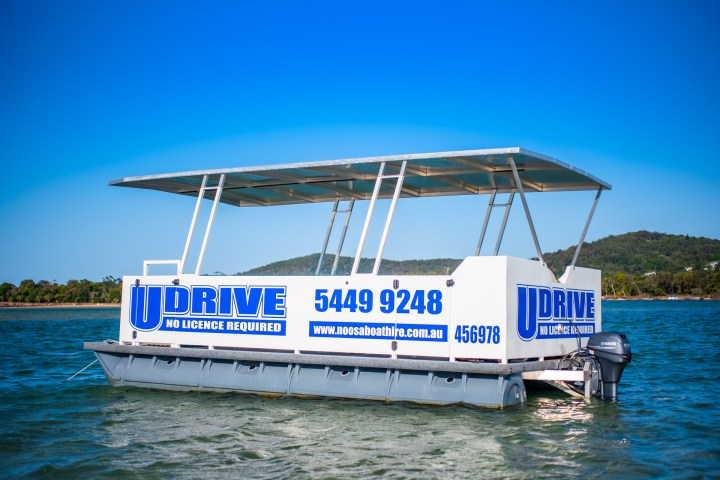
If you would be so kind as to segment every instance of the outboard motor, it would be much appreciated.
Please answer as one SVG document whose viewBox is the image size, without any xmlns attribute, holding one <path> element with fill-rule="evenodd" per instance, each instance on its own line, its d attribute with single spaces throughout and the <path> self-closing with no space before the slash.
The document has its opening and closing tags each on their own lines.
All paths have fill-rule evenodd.
<svg viewBox="0 0 720 480">
<path fill-rule="evenodd" d="M 631 362 L 632 357 L 630 344 L 627 338 L 624 334 L 615 332 L 599 332 L 592 335 L 588 341 L 587 348 L 591 354 L 597 358 L 600 364 L 602 373 L 601 380 L 601 393 L 600 397 L 605 400 L 617 400 L 617 386 L 626 365 Z"/>
</svg>

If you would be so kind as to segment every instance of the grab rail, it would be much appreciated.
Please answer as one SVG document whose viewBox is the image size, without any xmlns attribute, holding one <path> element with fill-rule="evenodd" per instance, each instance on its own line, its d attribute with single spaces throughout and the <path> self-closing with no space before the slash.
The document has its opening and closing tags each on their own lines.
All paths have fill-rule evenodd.
<svg viewBox="0 0 720 480">
<path fill-rule="evenodd" d="M 176 265 L 176 274 L 181 274 L 180 268 L 181 260 L 145 260 L 143 263 L 143 275 L 148 277 L 149 265 Z"/>
</svg>

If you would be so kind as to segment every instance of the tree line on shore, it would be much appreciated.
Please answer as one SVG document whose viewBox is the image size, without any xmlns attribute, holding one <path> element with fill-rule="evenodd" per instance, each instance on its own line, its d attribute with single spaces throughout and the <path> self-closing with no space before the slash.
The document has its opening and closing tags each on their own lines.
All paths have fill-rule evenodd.
<svg viewBox="0 0 720 480">
<path fill-rule="evenodd" d="M 669 272 L 674 274 L 678 272 L 715 270 L 720 256 L 720 240 L 684 235 L 674 235 L 655 232 L 640 231 L 610 236 L 584 244 L 577 265 L 601 270 L 606 275 L 621 273 L 639 276 L 655 273 Z M 573 246 L 566 249 L 545 254 L 544 259 L 554 272 L 561 274 L 571 262 L 576 248 Z"/>
<path fill-rule="evenodd" d="M 691 270 L 693 271 L 669 272 L 656 272 L 646 275 L 634 275 L 622 273 L 603 274 L 601 291 L 603 296 L 607 298 L 647 297 L 663 297 L 673 295 L 681 295 L 720 298 L 720 271 Z"/>
<path fill-rule="evenodd" d="M 663 297 L 674 295 L 720 298 L 720 240 L 642 231 L 607 237 L 588 243 L 583 247 L 578 266 L 602 270 L 601 293 L 606 298 L 647 297 Z M 38 281 L 24 280 L 17 286 L 7 282 L 0 284 L 0 303 L 119 303 L 121 298 L 121 279 L 109 276 L 98 282 L 87 280 L 70 280 L 64 285 L 44 280 Z M 396 261 L 384 260 L 381 265 L 380 275 L 426 275 L 449 274 L 461 263 L 461 259 L 442 258 L 442 259 Z M 315 275 L 319 253 L 272 263 L 237 275 Z M 569 248 L 544 255 L 544 260 L 558 277 L 571 262 L 576 248 Z M 335 274 L 341 275 L 348 274 L 351 269 L 353 257 L 340 257 Z M 328 274 L 332 269 L 334 256 L 324 256 L 321 274 Z M 370 259 L 362 259 L 359 272 L 370 272 L 374 261 Z"/>
<path fill-rule="evenodd" d="M 705 297 L 720 297 L 720 271 L 693 270 L 678 272 L 658 272 L 651 275 L 636 275 L 621 273 L 603 274 L 601 290 L 604 297 L 611 298 L 644 297 L 665 297 L 671 295 L 684 295 Z M 87 280 L 69 280 L 65 285 L 43 280 L 36 282 L 32 280 L 24 280 L 17 286 L 8 282 L 0 284 L 0 302 L 9 303 L 43 303 L 47 304 L 78 303 L 97 303 L 110 304 L 119 303 L 121 299 L 121 279 L 109 276 L 98 282 Z M 428 269 L 423 269 L 426 275 Z"/>
<path fill-rule="evenodd" d="M 119 303 L 121 298 L 121 278 L 116 278 L 112 276 L 106 276 L 99 282 L 94 282 L 86 279 L 80 280 L 70 280 L 65 284 L 59 284 L 53 281 L 41 280 L 37 282 L 29 279 L 23 280 L 18 286 L 7 282 L 0 284 L 0 302 L 19 303 L 44 303 L 48 304 L 79 303 Z"/>
<path fill-rule="evenodd" d="M 686 295 L 702 297 L 720 297 L 720 241 L 715 239 L 641 231 L 637 231 L 603 238 L 586 244 L 582 249 L 578 265 L 602 270 L 602 295 L 608 298 L 645 297 L 660 297 L 672 295 Z M 562 274 L 566 265 L 570 264 L 576 249 L 571 247 L 543 256 L 549 267 L 557 274 Z"/>
<path fill-rule="evenodd" d="M 602 295 L 607 298 L 648 297 L 666 297 L 672 295 L 681 295 L 720 298 L 720 271 L 697 270 L 676 272 L 658 272 L 651 275 L 636 275 L 621 273 L 603 274 L 601 288 Z M 109 276 L 98 282 L 87 280 L 69 280 L 65 285 L 43 280 L 36 282 L 32 280 L 24 280 L 17 286 L 7 282 L 0 284 L 0 303 L 35 303 L 39 304 L 88 303 L 117 304 L 121 299 L 121 279 Z M 442 269 L 434 269 L 439 273 L 447 273 Z M 431 274 L 428 269 L 424 269 L 423 274 Z"/>
</svg>

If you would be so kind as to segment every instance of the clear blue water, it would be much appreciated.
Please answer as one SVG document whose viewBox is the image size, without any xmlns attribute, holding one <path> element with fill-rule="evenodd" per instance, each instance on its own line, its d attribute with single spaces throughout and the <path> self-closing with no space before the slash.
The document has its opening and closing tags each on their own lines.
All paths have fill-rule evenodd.
<svg viewBox="0 0 720 480">
<path fill-rule="evenodd" d="M 0 309 L 0 478 L 366 478 L 601 478 L 720 478 L 720 416 L 715 395 L 720 354 L 720 302 L 660 301 L 604 302 L 604 330 L 621 330 L 629 335 L 635 358 L 622 377 L 619 403 L 572 399 L 553 391 L 531 393 L 527 406 L 503 411 L 487 411 L 457 406 L 439 407 L 338 400 L 312 400 L 229 394 L 176 393 L 109 387 L 97 363 L 71 381 L 66 379 L 93 360 L 93 354 L 82 350 L 82 341 L 116 338 L 119 310 L 85 309 L 50 310 L 32 309 Z"/>
</svg>

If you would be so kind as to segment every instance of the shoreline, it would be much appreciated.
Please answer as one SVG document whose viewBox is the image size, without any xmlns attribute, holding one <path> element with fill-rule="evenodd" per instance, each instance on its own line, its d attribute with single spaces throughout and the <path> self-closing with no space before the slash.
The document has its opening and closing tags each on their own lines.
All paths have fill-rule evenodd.
<svg viewBox="0 0 720 480">
<path fill-rule="evenodd" d="M 43 308 L 48 309 L 71 308 L 115 308 L 119 309 L 122 303 L 39 303 L 17 302 L 0 302 L 0 309 L 7 308 Z M 630 300 L 653 301 L 669 301 L 673 300 L 696 301 L 716 301 L 720 300 L 720 296 L 703 296 L 679 295 L 673 299 L 666 296 L 654 296 L 656 297 L 642 296 L 614 297 L 604 296 L 600 298 L 604 301 L 626 301 Z"/>
<path fill-rule="evenodd" d="M 602 300 L 611 301 L 626 301 L 631 300 L 654 301 L 673 301 L 677 300 L 692 301 L 715 301 L 720 300 L 720 297 L 716 296 L 703 296 L 683 295 L 679 295 L 671 299 L 669 296 L 657 296 L 653 297 L 647 296 L 638 296 L 616 297 L 605 296 L 601 297 Z"/>
<path fill-rule="evenodd" d="M 45 308 L 49 309 L 66 308 L 120 308 L 122 304 L 118 303 L 39 303 L 17 302 L 0 302 L 0 308 Z"/>
</svg>

